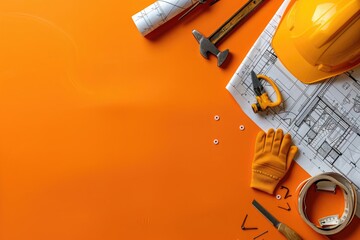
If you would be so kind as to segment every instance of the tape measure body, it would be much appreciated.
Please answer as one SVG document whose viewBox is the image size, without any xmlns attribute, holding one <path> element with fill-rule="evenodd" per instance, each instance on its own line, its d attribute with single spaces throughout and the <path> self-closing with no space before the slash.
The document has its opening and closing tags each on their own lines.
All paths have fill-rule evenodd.
<svg viewBox="0 0 360 240">
<path fill-rule="evenodd" d="M 341 175 L 333 172 L 325 173 L 310 178 L 302 182 L 298 187 L 297 191 L 298 195 L 297 202 L 298 210 L 300 215 L 307 224 L 315 231 L 320 234 L 325 235 L 333 235 L 338 233 L 342 231 L 345 227 L 349 225 L 355 215 L 357 206 L 357 195 L 355 187 L 351 182 Z M 312 185 L 317 184 L 323 181 L 327 181 L 332 183 L 339 187 L 343 191 L 344 195 L 344 210 L 340 217 L 329 216 L 319 219 L 319 226 L 310 221 L 307 215 L 306 210 L 306 197 L 309 190 Z M 325 184 L 318 184 L 322 186 Z"/>
</svg>

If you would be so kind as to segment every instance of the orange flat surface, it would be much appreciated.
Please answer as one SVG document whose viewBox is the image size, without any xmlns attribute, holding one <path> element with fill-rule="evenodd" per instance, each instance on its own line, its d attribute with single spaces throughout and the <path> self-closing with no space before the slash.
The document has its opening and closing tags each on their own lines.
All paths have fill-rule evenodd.
<svg viewBox="0 0 360 240">
<path fill-rule="evenodd" d="M 250 47 L 282 2 L 281 0 L 270 0 L 251 18 L 222 43 L 219 48 L 229 48 L 232 53 L 231 62 L 224 68 L 217 68 L 215 57 L 205 60 L 199 53 L 199 46 L 190 32 L 195 28 L 206 35 L 210 34 L 244 4 L 245 0 L 234 1 L 223 0 L 206 10 L 192 15 L 180 22 L 172 21 L 156 31 L 150 39 L 141 36 L 130 17 L 150 4 L 153 0 L 124 1 L 60 0 L 29 0 L 25 1 L 1 0 L 0 6 L 0 240 L 96 240 L 122 239 L 127 240 L 236 240 L 251 239 L 265 231 L 269 231 L 261 239 L 285 239 L 250 203 L 255 198 L 279 219 L 293 228 L 305 239 L 327 239 L 312 231 L 301 219 L 295 208 L 294 197 L 278 200 L 274 197 L 249 188 L 255 136 L 260 129 L 242 111 L 225 87 Z M 309 176 L 296 163 L 282 184 L 290 188 L 290 193 L 294 193 L 298 184 Z M 360 239 L 359 221 L 357 217 L 342 236 L 334 239 Z M 247 213 L 247 227 L 257 226 L 258 230 L 243 231 L 240 226 Z M 286 205 L 287 200 L 292 208 L 289 212 L 277 207 Z M 214 120 L 215 115 L 221 116 L 219 121 Z M 240 125 L 246 126 L 244 131 L 239 130 Z M 213 144 L 214 139 L 220 140 L 218 145 Z M 276 193 L 283 195 L 283 190 L 278 189 Z M 333 207 L 333 201 L 327 205 Z"/>
</svg>

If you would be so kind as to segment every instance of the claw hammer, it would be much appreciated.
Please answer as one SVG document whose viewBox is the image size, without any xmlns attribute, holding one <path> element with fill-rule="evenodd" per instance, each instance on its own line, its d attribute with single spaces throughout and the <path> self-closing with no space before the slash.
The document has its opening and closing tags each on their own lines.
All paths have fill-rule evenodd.
<svg viewBox="0 0 360 240">
<path fill-rule="evenodd" d="M 220 51 L 215 45 L 219 42 L 230 32 L 237 26 L 244 22 L 245 18 L 253 12 L 259 5 L 266 0 L 250 0 L 244 5 L 231 17 L 212 34 L 207 38 L 200 33 L 196 30 L 191 31 L 198 42 L 200 46 L 200 53 L 204 58 L 208 58 L 208 51 L 214 55 L 218 57 L 218 61 L 217 65 L 220 66 L 224 63 L 230 51 L 227 49 L 224 51 Z"/>
</svg>

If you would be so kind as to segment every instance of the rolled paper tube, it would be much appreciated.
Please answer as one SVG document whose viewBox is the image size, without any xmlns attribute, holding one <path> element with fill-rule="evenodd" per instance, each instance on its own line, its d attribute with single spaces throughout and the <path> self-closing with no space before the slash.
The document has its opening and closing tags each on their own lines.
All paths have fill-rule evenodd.
<svg viewBox="0 0 360 240">
<path fill-rule="evenodd" d="M 197 2 L 197 0 L 173 0 L 161 1 L 159 0 L 132 16 L 134 22 L 140 32 L 144 36 L 148 34 L 174 17 L 191 6 Z"/>
</svg>

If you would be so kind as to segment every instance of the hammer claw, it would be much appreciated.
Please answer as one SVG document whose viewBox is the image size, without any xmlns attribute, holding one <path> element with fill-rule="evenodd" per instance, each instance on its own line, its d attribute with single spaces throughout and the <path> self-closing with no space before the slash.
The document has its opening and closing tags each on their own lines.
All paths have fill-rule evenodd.
<svg viewBox="0 0 360 240">
<path fill-rule="evenodd" d="M 196 30 L 193 30 L 192 32 L 195 38 L 198 42 L 199 44 L 201 40 L 201 39 L 205 37 L 201 34 L 201 33 Z"/>
</svg>

